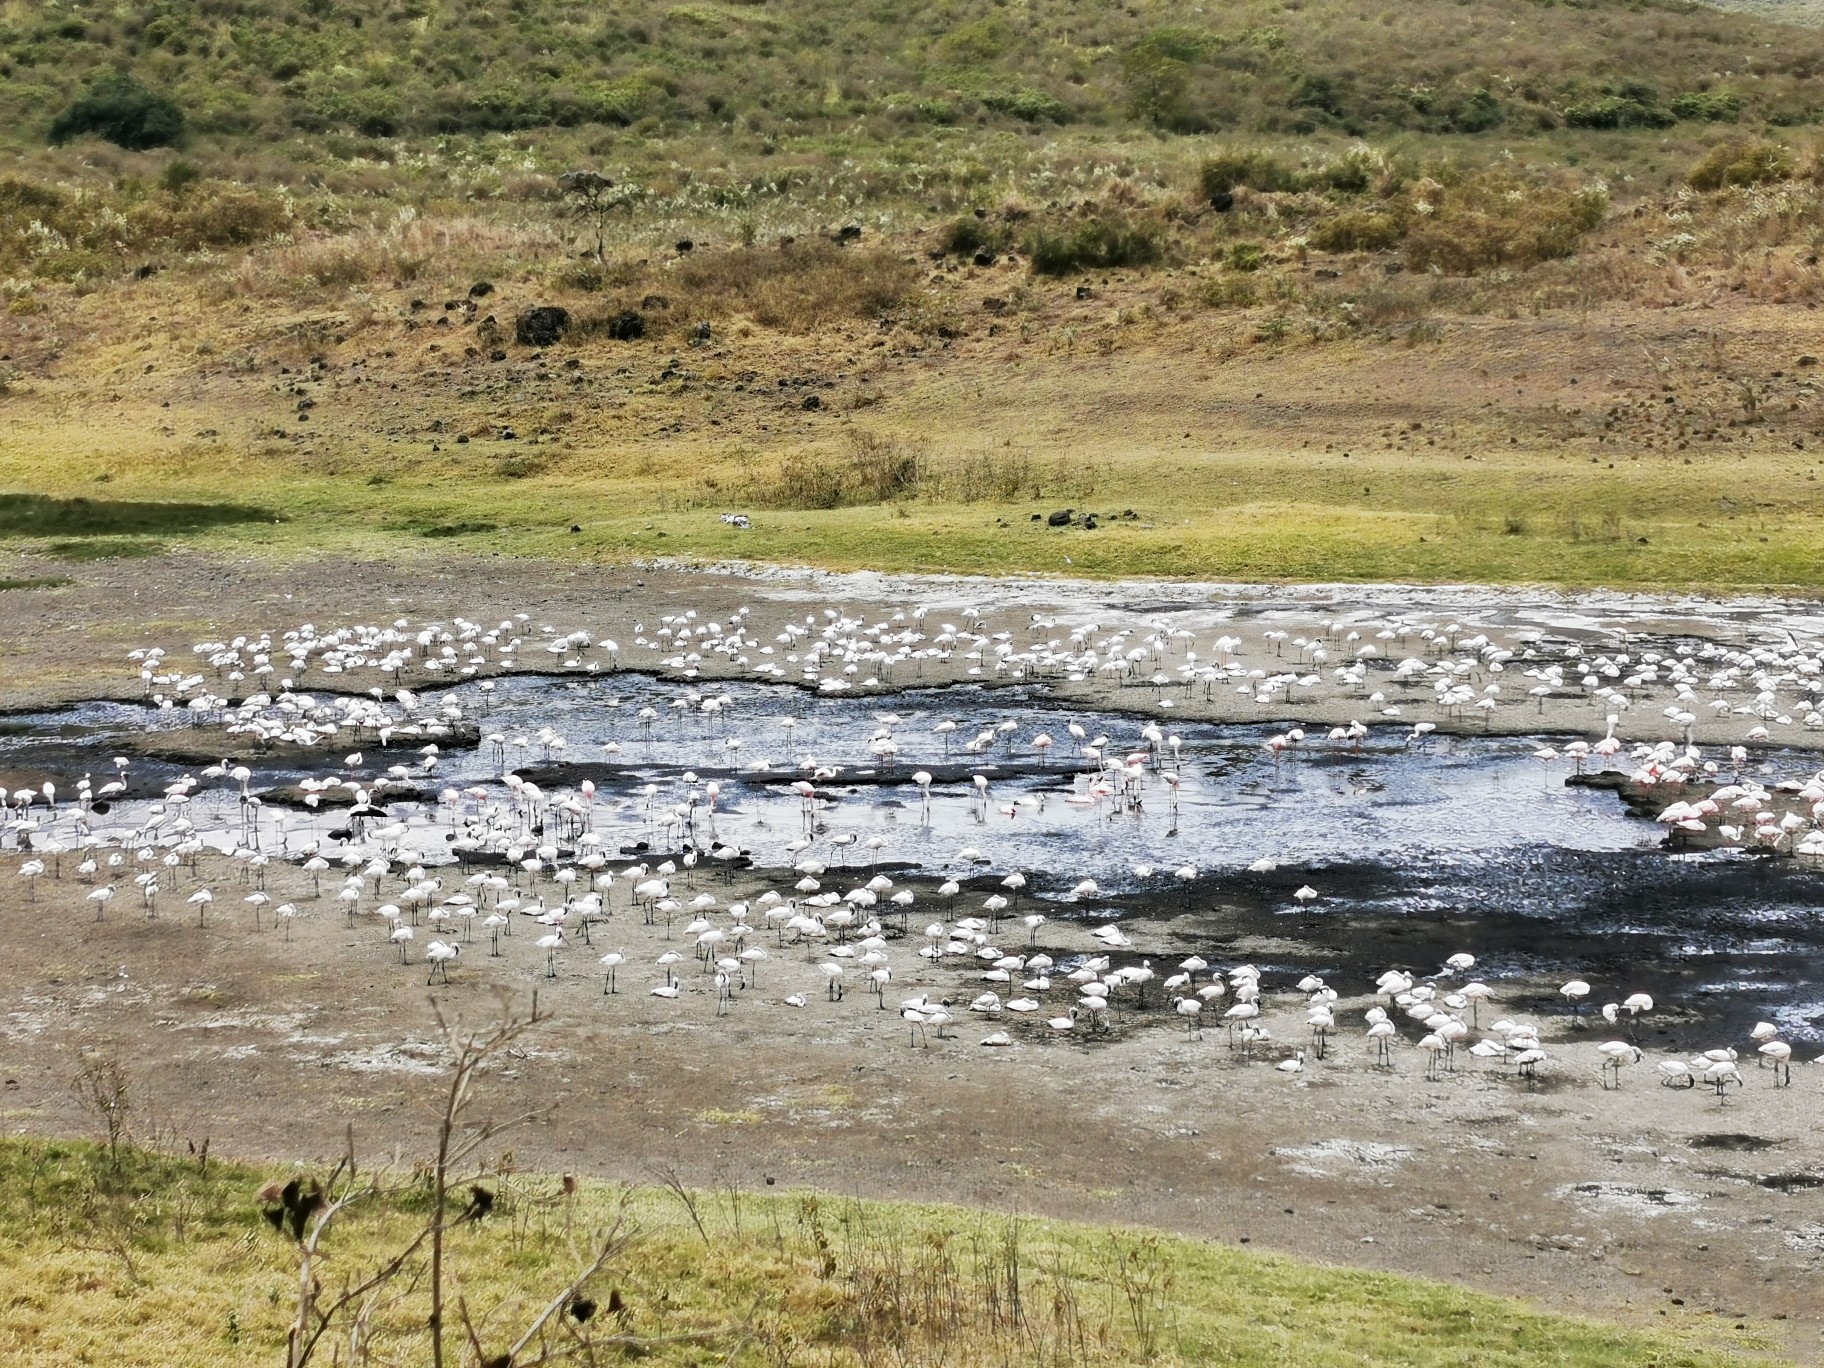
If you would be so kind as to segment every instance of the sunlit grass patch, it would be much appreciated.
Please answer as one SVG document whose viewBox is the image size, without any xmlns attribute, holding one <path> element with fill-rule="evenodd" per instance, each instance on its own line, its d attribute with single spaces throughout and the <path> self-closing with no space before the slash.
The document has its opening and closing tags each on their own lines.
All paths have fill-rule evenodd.
<svg viewBox="0 0 1824 1368">
<path fill-rule="evenodd" d="M 1731 1350 L 1762 1343 L 1751 1331 L 1730 1344 L 1698 1320 L 1657 1335 L 1534 1310 L 1522 1303 L 1396 1275 L 1337 1269 L 1141 1230 L 1039 1220 L 950 1207 L 852 1200 L 810 1193 L 566 1185 L 555 1177 L 487 1171 L 475 1180 L 491 1194 L 489 1215 L 454 1227 L 445 1250 L 466 1310 L 491 1348 L 575 1275 L 575 1250 L 619 1217 L 628 1241 L 586 1290 L 594 1333 L 621 1337 L 616 1349 L 662 1364 L 909 1363 L 1099 1365 L 1132 1364 L 1363 1365 L 1600 1368 L 1623 1362 L 1678 1368 L 1749 1363 Z M 280 1359 L 298 1287 L 292 1242 L 262 1219 L 254 1194 L 274 1172 L 120 1147 L 10 1138 L 0 1143 L 0 1357 L 18 1368 L 146 1363 L 149 1342 L 169 1368 L 206 1368 Z M 349 1207 L 326 1236 L 328 1287 L 359 1277 L 406 1244 L 427 1214 L 423 1172 L 402 1170 L 383 1179 L 379 1195 Z M 423 1346 L 424 1270 L 415 1262 L 372 1305 L 365 1334 L 380 1355 Z M 276 1177 L 312 1176 L 305 1164 Z"/>
</svg>

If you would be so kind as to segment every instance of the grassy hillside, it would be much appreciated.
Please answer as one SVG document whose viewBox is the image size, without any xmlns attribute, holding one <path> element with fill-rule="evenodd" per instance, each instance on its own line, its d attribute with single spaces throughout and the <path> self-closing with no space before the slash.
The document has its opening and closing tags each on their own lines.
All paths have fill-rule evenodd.
<svg viewBox="0 0 1824 1368">
<path fill-rule="evenodd" d="M 264 142 L 297 130 L 381 138 L 597 125 L 647 133 L 695 125 L 766 136 L 867 121 L 881 134 L 896 125 L 991 121 L 1302 134 L 1328 128 L 1359 136 L 1402 130 L 1477 132 L 1558 127 L 1662 126 L 1684 118 L 1810 123 L 1822 106 L 1815 45 L 1782 40 L 1776 28 L 1678 3 L 1417 0 L 1378 9 L 1340 0 L 1258 1 L 1209 9 L 1162 3 L 995 5 L 986 12 L 940 0 L 834 7 L 811 0 L 686 4 L 633 0 L 607 6 L 574 0 L 85 0 L 11 0 L 0 9 L 0 121 L 16 140 L 40 133 L 93 75 L 124 68 L 177 102 L 199 135 Z"/>
<path fill-rule="evenodd" d="M 1824 585 L 1823 414 L 1810 312 L 1824 297 L 1824 167 L 1810 120 L 1824 95 L 1824 36 L 1688 5 L 1426 0 L 1375 12 L 1329 0 L 1200 11 L 1158 6 L 836 9 L 795 0 L 725 7 L 351 3 L 0 3 L 0 489 L 122 501 L 255 502 L 291 521 L 169 531 L 295 554 L 327 546 L 433 550 L 444 531 L 495 550 L 604 557 L 733 555 L 902 568 L 1339 578 L 1483 578 L 1739 588 Z M 20 557 L 8 579 L 56 579 L 58 557 L 128 553 L 146 541 L 41 536 L 0 527 Z M 1067 545 L 1030 528 L 1032 513 L 1094 507 L 1104 527 Z M 593 216 L 561 184 L 581 165 L 615 181 Z M 536 305 L 568 311 L 554 341 L 522 339 L 518 319 Z M 180 120 L 173 146 L 123 147 L 76 126 L 143 143 Z M 751 534 L 717 521 L 729 508 L 756 515 Z"/>
<path fill-rule="evenodd" d="M 447 1258 L 478 1344 L 496 1354 L 574 1274 L 595 1233 L 623 1214 L 626 1243 L 585 1291 L 598 1362 L 627 1357 L 665 1364 L 1049 1363 L 1065 1368 L 1126 1364 L 1361 1365 L 1595 1368 L 1626 1362 L 1680 1368 L 1768 1361 L 1730 1352 L 1711 1317 L 1692 1317 L 1685 1340 L 1543 1313 L 1522 1304 L 1402 1277 L 1316 1266 L 1143 1231 L 1079 1226 L 966 1211 L 785 1193 L 622 1191 L 589 1184 L 567 1197 L 555 1178 L 489 1173 L 479 1180 L 496 1194 L 491 1215 L 453 1230 Z M 291 1243 L 261 1220 L 255 1194 L 268 1173 L 123 1149 L 117 1162 L 92 1145 L 9 1139 L 0 1142 L 0 1273 L 9 1291 L 0 1312 L 0 1355 L 19 1368 L 75 1362 L 186 1368 L 280 1360 L 299 1281 Z M 354 1205 L 324 1240 L 326 1300 L 408 1244 L 428 1210 L 422 1173 L 382 1176 L 380 1194 Z M 382 1361 L 424 1361 L 425 1281 L 422 1255 L 365 1301 L 362 1347 Z M 455 1361 L 476 1362 L 452 1313 Z M 563 1329 L 548 1338 L 554 1352 L 573 1343 Z M 1765 1347 L 1752 1331 L 1738 1345 Z"/>
</svg>

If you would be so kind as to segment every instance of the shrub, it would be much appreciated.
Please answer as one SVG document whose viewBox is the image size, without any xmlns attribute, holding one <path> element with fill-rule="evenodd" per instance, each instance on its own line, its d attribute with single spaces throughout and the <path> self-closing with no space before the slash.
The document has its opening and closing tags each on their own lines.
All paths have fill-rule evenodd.
<svg viewBox="0 0 1824 1368">
<path fill-rule="evenodd" d="M 1345 211 L 1320 223 L 1310 232 L 1310 244 L 1320 250 L 1330 252 L 1373 251 L 1385 250 L 1397 244 L 1403 235 L 1401 223 L 1389 213 L 1362 211 Z"/>
<path fill-rule="evenodd" d="M 1740 95 L 1732 91 L 1687 92 L 1675 98 L 1669 106 L 1671 113 L 1678 119 L 1696 121 L 1731 122 L 1739 116 L 1744 103 Z"/>
<path fill-rule="evenodd" d="M 1367 191 L 1374 183 L 1377 174 L 1384 170 L 1384 164 L 1367 147 L 1355 147 L 1338 159 L 1325 165 L 1316 173 L 1315 178 L 1323 186 L 1341 194 L 1358 194 Z"/>
<path fill-rule="evenodd" d="M 1242 187 L 1264 192 L 1290 191 L 1299 188 L 1301 179 L 1297 171 L 1266 152 L 1254 149 L 1227 148 L 1221 150 L 1201 164 L 1198 174 L 1199 192 L 1206 198 Z"/>
<path fill-rule="evenodd" d="M 160 188 L 173 195 L 180 195 L 190 186 L 202 178 L 202 170 L 191 162 L 180 158 L 172 161 L 164 169 L 158 178 Z"/>
<path fill-rule="evenodd" d="M 1253 280 L 1244 275 L 1225 274 L 1203 283 L 1198 292 L 1199 301 L 1209 308 L 1245 308 L 1257 303 L 1258 290 Z"/>
<path fill-rule="evenodd" d="M 835 453 L 811 453 L 793 458 L 770 483 L 753 491 L 756 501 L 775 507 L 797 509 L 830 509 L 847 505 L 881 503 L 915 494 L 924 480 L 929 457 L 921 441 L 899 439 L 858 430 L 850 432 L 845 450 Z"/>
<path fill-rule="evenodd" d="M 1226 264 L 1234 271 L 1249 273 L 1259 270 L 1266 262 L 1265 250 L 1258 244 L 1251 242 L 1237 242 L 1230 246 L 1225 255 Z"/>
<path fill-rule="evenodd" d="M 142 150 L 176 143 L 184 131 L 184 114 L 171 99 L 156 95 L 127 73 L 108 73 L 97 78 L 51 123 L 50 139 L 58 144 L 79 136 L 96 135 L 130 150 Z"/>
<path fill-rule="evenodd" d="M 1221 41 L 1203 30 L 1178 27 L 1155 28 L 1130 45 L 1120 56 L 1120 64 L 1127 87 L 1129 112 L 1134 118 L 1179 131 L 1195 131 L 1202 123 L 1192 108 L 1189 96 L 1193 69 L 1221 49 Z"/>
<path fill-rule="evenodd" d="M 1571 255 L 1582 235 L 1601 222 L 1608 208 L 1607 194 L 1599 188 L 1529 185 L 1506 173 L 1491 173 L 1469 179 L 1447 189 L 1430 181 L 1416 192 L 1426 198 L 1414 204 L 1405 241 L 1407 263 L 1415 267 L 1464 274 L 1499 265 L 1523 266 Z"/>
<path fill-rule="evenodd" d="M 990 110 L 1031 123 L 1049 122 L 1064 123 L 1069 120 L 1069 111 L 1058 99 L 1047 92 L 1029 87 L 1017 87 L 1007 90 L 991 90 L 978 93 L 978 97 L 983 105 Z"/>
<path fill-rule="evenodd" d="M 1732 186 L 1744 186 L 1791 178 L 1796 167 L 1789 149 L 1771 142 L 1735 139 L 1718 145 L 1697 162 L 1686 175 L 1686 183 L 1699 191 L 1713 191 Z"/>
<path fill-rule="evenodd" d="M 1612 130 L 1627 128 L 1664 128 L 1675 122 L 1675 116 L 1659 105 L 1657 92 L 1642 83 L 1628 83 L 1612 93 L 1590 100 L 1568 105 L 1562 113 L 1567 126 L 1587 129 Z"/>
<path fill-rule="evenodd" d="M 935 45 L 935 54 L 942 60 L 964 66 L 987 64 L 1004 53 L 1016 42 L 1016 35 L 1008 23 L 996 15 L 965 24 L 940 38 Z"/>
<path fill-rule="evenodd" d="M 914 269 L 892 251 L 841 247 L 827 241 L 799 242 L 788 249 L 738 249 L 712 254 L 695 253 L 669 278 L 683 288 L 700 309 L 745 313 L 761 325 L 794 332 L 809 332 L 836 322 L 876 317 L 900 305 L 913 290 Z"/>
<path fill-rule="evenodd" d="M 206 190 L 199 185 L 176 201 L 152 206 L 132 218 L 143 237 L 170 248 L 188 251 L 211 246 L 245 246 L 267 241 L 294 226 L 291 207 L 283 198 L 264 191 L 239 187 L 220 182 L 210 182 Z"/>
<path fill-rule="evenodd" d="M 1004 248 L 1008 236 L 1003 225 L 969 216 L 957 219 L 940 232 L 940 244 L 945 252 L 955 255 L 969 256 L 983 249 L 998 251 Z"/>
<path fill-rule="evenodd" d="M 1064 229 L 1037 228 L 1029 235 L 1025 247 L 1035 274 L 1059 276 L 1091 269 L 1102 269 L 1151 264 L 1162 256 L 1159 229 L 1154 225 L 1129 216 L 1106 212 L 1087 222 Z"/>
</svg>

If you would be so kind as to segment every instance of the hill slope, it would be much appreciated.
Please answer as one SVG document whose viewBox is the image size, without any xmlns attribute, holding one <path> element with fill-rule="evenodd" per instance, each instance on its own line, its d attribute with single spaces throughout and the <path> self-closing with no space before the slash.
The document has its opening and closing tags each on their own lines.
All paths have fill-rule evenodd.
<svg viewBox="0 0 1824 1368">
<path fill-rule="evenodd" d="M 719 128 L 764 136 L 872 120 L 881 124 L 1064 123 L 1266 133 L 1521 132 L 1564 125 L 1604 128 L 1743 117 L 1790 125 L 1813 122 L 1824 103 L 1819 44 L 1766 23 L 1682 4 L 1587 0 L 1563 5 L 1522 0 L 1415 0 L 1382 9 L 1336 0 L 1188 8 L 1155 0 L 1123 6 L 1072 0 L 1040 6 L 997 5 L 986 14 L 942 0 L 835 7 L 812 0 L 715 3 L 450 0 L 70 0 L 56 7 L 11 0 L 0 8 L 0 126 L 29 143 L 95 74 L 123 69 L 177 101 L 195 132 L 228 141 L 267 140 L 295 132 L 418 136 L 582 125 Z"/>
</svg>

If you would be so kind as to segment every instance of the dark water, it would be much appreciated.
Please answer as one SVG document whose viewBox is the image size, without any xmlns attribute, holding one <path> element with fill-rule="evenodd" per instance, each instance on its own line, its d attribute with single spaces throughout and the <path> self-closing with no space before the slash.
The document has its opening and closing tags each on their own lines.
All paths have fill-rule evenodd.
<svg viewBox="0 0 1824 1368">
<path fill-rule="evenodd" d="M 1824 872 L 1796 860 L 1662 851 L 1657 826 L 1629 818 L 1611 794 L 1564 787 L 1565 766 L 1541 764 L 1531 753 L 1551 738 L 1438 738 L 1410 747 L 1400 726 L 1378 730 L 1358 752 L 1314 734 L 1277 762 L 1260 745 L 1270 728 L 1161 725 L 1182 743 L 1150 769 L 1137 801 L 1070 802 L 1088 790 L 1070 723 L 1117 757 L 1145 747 L 1139 718 L 1060 707 L 1040 689 L 963 686 L 857 700 L 751 683 L 689 689 L 638 675 L 586 679 L 501 679 L 489 701 L 472 685 L 424 696 L 428 704 L 458 703 L 494 742 L 447 747 L 428 788 L 481 786 L 500 799 L 502 767 L 534 774 L 554 797 L 575 789 L 556 764 L 596 776 L 592 824 L 610 848 L 675 849 L 682 835 L 659 818 L 692 791 L 686 772 L 721 785 L 713 816 L 700 804 L 696 837 L 737 845 L 761 866 L 784 867 L 805 856 L 851 867 L 860 883 L 873 859 L 917 867 L 912 877 L 1025 872 L 1049 916 L 1108 920 L 1145 907 L 1186 913 L 1186 948 L 1221 961 L 1224 939 L 1271 936 L 1299 947 L 1283 957 L 1248 955 L 1268 971 L 1322 972 L 1354 985 L 1394 964 L 1432 973 L 1453 952 L 1475 953 L 1482 978 L 1542 980 L 1541 1010 L 1560 1010 L 1551 987 L 1573 975 L 1593 982 L 1592 1004 L 1647 990 L 1667 1008 L 1659 1023 L 1681 1049 L 1771 1019 L 1793 1040 L 1824 1039 Z M 0 727 L 0 771 L 13 784 L 50 778 L 66 798 L 82 775 L 108 781 L 124 741 L 155 729 L 192 737 L 180 716 L 130 706 L 99 704 L 8 719 Z M 345 752 L 364 750 L 363 778 L 416 758 L 417 743 L 393 751 L 342 737 L 315 750 L 254 763 L 254 791 L 343 770 Z M 133 798 L 90 820 L 96 833 L 121 838 L 147 819 L 150 795 L 195 766 L 136 759 L 128 768 Z M 259 836 L 263 849 L 293 848 L 342 824 L 339 817 L 266 807 Z M 393 843 L 436 859 L 448 852 L 448 815 L 419 802 L 391 805 L 407 831 Z M 191 817 L 220 843 L 241 836 L 237 786 L 223 779 L 198 794 Z M 807 851 L 788 848 L 808 834 L 800 798 L 779 775 L 814 764 L 832 767 Z M 1817 759 L 1794 753 L 1761 761 L 1764 782 L 1812 773 Z M 961 766 L 958 782 L 934 786 L 928 809 L 911 777 L 920 767 Z M 1017 727 L 979 756 L 963 751 L 970 739 L 1007 721 Z M 889 767 L 867 747 L 883 726 L 900 749 Z M 1081 905 L 1063 899 L 1085 877 L 1102 891 Z M 1042 731 L 1057 741 L 1042 768 L 1030 741 Z M 969 771 L 991 779 L 986 802 L 976 802 Z M 943 909 L 961 916 L 979 904 L 980 892 Z M 1291 896 L 1308 883 L 1321 897 L 1307 908 Z M 1159 770 L 1181 775 L 1175 802 Z M 948 750 L 934 726 L 955 721 Z M 1262 856 L 1278 863 L 1270 872 L 1248 870 Z M 771 782 L 741 775 L 761 763 Z"/>
</svg>

